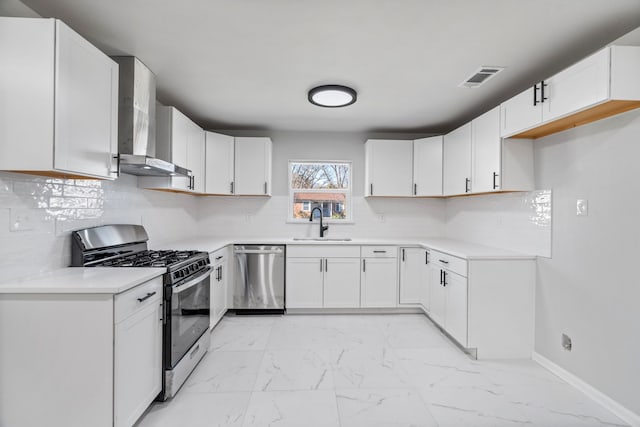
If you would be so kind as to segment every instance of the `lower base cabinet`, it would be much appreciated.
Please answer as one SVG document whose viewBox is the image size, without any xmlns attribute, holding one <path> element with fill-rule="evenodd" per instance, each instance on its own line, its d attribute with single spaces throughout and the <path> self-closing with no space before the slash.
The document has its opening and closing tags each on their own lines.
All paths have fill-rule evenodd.
<svg viewBox="0 0 640 427">
<path fill-rule="evenodd" d="M 397 247 L 391 246 L 361 246 L 362 261 L 361 282 L 361 295 L 360 306 L 364 308 L 388 308 L 397 307 L 398 299 L 398 268 Z"/>
<path fill-rule="evenodd" d="M 228 295 L 227 295 L 230 269 L 228 269 L 231 250 L 231 247 L 225 247 L 209 254 L 213 269 L 213 273 L 210 277 L 210 328 L 213 328 L 222 318 L 226 312 L 228 307 Z"/>
<path fill-rule="evenodd" d="M 323 302 L 324 264 L 324 258 L 315 257 L 309 258 L 287 258 L 286 271 L 286 308 L 323 308 Z"/>
<path fill-rule="evenodd" d="M 162 371 L 162 310 L 163 282 L 160 276 L 120 294 L 58 293 L 0 294 L 0 426 L 93 427 L 131 427 L 161 391 Z"/>
<path fill-rule="evenodd" d="M 323 301 L 323 307 L 328 308 L 356 308 L 360 306 L 360 263 L 358 258 L 326 258 L 324 276 Z"/>
<path fill-rule="evenodd" d="M 411 247 L 405 247 L 400 249 L 400 256 L 399 267 L 400 271 L 399 288 L 399 306 L 422 306 L 425 310 L 429 310 L 429 267 L 428 250 L 423 248 Z"/>
</svg>

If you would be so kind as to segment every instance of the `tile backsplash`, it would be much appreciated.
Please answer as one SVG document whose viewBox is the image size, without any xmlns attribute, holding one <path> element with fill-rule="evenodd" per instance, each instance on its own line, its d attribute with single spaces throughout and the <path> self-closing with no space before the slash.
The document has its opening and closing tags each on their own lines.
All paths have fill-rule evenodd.
<svg viewBox="0 0 640 427">
<path fill-rule="evenodd" d="M 117 181 L 76 180 L 40 177 L 23 174 L 0 172 L 0 281 L 69 265 L 70 261 L 70 232 L 76 229 L 111 223 L 129 223 L 145 225 L 150 237 L 149 247 L 168 241 L 195 234 L 197 228 L 196 219 L 196 201 L 192 196 L 137 189 L 137 177 L 123 174 Z"/>
</svg>

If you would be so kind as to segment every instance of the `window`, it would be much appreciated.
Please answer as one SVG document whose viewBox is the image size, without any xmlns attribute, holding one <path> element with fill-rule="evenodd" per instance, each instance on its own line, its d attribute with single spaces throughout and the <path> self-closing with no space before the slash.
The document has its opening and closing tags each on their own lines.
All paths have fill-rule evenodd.
<svg viewBox="0 0 640 427">
<path fill-rule="evenodd" d="M 351 205 L 351 162 L 325 162 L 289 161 L 290 200 L 290 220 L 299 221 L 308 220 L 314 208 L 319 208 L 323 218 L 335 222 L 352 220 Z M 314 219 L 319 216 L 317 209 L 314 213 Z"/>
</svg>

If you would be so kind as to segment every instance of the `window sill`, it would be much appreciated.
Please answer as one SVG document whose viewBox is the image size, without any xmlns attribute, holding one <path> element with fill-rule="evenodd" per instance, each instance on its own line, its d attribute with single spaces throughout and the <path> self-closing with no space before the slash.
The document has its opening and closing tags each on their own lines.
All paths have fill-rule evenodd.
<svg viewBox="0 0 640 427">
<path fill-rule="evenodd" d="M 333 220 L 323 220 L 323 225 L 332 225 L 351 224 L 351 225 L 355 224 L 355 221 L 351 220 L 343 220 L 337 221 Z M 310 220 L 295 220 L 289 219 L 285 221 L 285 223 L 290 224 L 304 224 L 309 225 Z M 314 220 L 312 223 L 317 225 L 319 222 L 318 220 Z"/>
</svg>

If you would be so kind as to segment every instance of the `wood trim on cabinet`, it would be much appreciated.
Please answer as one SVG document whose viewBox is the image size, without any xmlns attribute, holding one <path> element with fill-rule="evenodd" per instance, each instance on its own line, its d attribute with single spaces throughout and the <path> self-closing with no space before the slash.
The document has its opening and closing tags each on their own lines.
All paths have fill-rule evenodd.
<svg viewBox="0 0 640 427">
<path fill-rule="evenodd" d="M 615 115 L 638 108 L 640 108 L 640 101 L 616 100 L 612 100 L 594 106 L 585 110 L 570 115 L 509 137 L 510 138 L 519 138 L 534 139 L 546 136 L 586 124 Z"/>
</svg>

